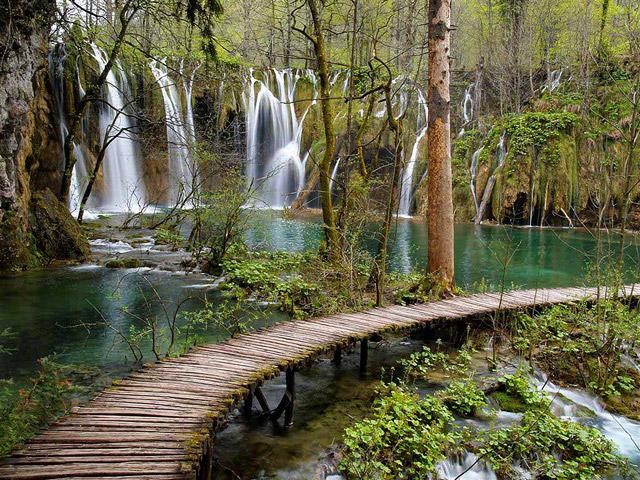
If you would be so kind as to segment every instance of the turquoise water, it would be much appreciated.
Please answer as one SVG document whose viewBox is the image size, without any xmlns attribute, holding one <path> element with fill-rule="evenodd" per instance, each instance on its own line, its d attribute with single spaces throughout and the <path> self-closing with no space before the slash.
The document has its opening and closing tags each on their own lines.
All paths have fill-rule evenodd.
<svg viewBox="0 0 640 480">
<path fill-rule="evenodd" d="M 186 299 L 185 309 L 198 308 L 204 295 L 216 302 L 217 294 L 207 288 L 213 281 L 202 276 L 151 271 L 113 270 L 95 266 L 57 268 L 0 277 L 0 331 L 8 328 L 15 334 L 5 343 L 14 350 L 10 355 L 0 355 L 0 377 L 24 378 L 33 372 L 40 357 L 56 354 L 61 361 L 94 365 L 117 375 L 126 369 L 132 358 L 128 348 L 119 342 L 116 329 L 127 333 L 132 326 L 141 326 L 138 317 L 156 315 L 159 322 L 166 322 L 165 310 L 171 314 L 178 303 Z M 484 280 L 495 288 L 500 284 L 504 271 L 506 284 L 520 287 L 552 287 L 584 284 L 586 271 L 594 256 L 596 240 L 586 232 L 570 230 L 514 229 L 488 226 L 458 225 L 456 229 L 456 278 L 459 285 L 469 287 Z M 265 213 L 252 220 L 246 241 L 255 247 L 293 251 L 318 248 L 322 235 L 319 219 L 284 220 L 279 213 Z M 391 268 L 397 271 L 423 270 L 425 262 L 426 232 L 422 223 L 398 219 L 391 248 Z M 640 257 L 637 245 L 631 241 L 626 256 L 626 265 L 634 270 Z M 269 323 L 283 319 L 281 314 L 267 309 L 262 320 Z M 373 253 L 376 239 L 372 234 L 367 237 L 367 248 Z M 211 336 L 212 341 L 225 336 L 221 331 Z M 508 266 L 504 269 L 504 259 L 510 259 Z"/>
<path fill-rule="evenodd" d="M 495 288 L 502 284 L 503 274 L 507 285 L 519 287 L 556 287 L 580 285 L 591 282 L 585 276 L 596 261 L 596 247 L 600 243 L 602 250 L 611 252 L 610 256 L 617 254 L 618 243 L 616 235 L 602 237 L 599 241 L 587 231 L 574 229 L 515 228 L 466 224 L 458 224 L 455 228 L 455 265 L 456 281 L 460 286 L 469 288 L 483 280 Z M 318 248 L 322 239 L 322 229 L 320 220 L 316 218 L 285 220 L 277 213 L 264 212 L 261 217 L 253 220 L 247 238 L 248 243 L 263 248 L 293 251 L 300 251 L 310 248 Z M 426 264 L 426 228 L 423 222 L 405 219 L 397 219 L 390 247 L 390 267 L 395 271 L 408 272 L 413 270 L 422 271 Z M 637 270 L 640 259 L 640 244 L 632 237 L 628 237 L 625 253 L 625 265 L 630 272 Z M 367 251 L 376 252 L 376 239 L 372 229 L 371 234 L 365 235 Z"/>
</svg>

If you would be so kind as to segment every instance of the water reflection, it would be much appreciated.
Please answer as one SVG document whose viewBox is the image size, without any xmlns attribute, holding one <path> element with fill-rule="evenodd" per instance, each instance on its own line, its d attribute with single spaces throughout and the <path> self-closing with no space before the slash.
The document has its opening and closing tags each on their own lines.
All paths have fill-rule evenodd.
<svg viewBox="0 0 640 480">
<path fill-rule="evenodd" d="M 597 258 L 597 244 L 601 247 L 600 257 L 615 258 L 619 243 L 617 235 L 602 235 L 600 242 L 586 231 L 570 229 L 513 228 L 468 224 L 460 224 L 455 227 L 455 268 L 457 284 L 467 288 L 482 280 L 495 289 L 504 281 L 507 285 L 519 287 L 557 287 L 584 284 L 586 274 Z M 284 220 L 279 212 L 260 212 L 259 216 L 252 218 L 250 231 L 247 238 L 250 245 L 279 250 L 294 251 L 319 248 L 322 238 L 321 219 L 315 218 Z M 426 264 L 426 229 L 423 221 L 397 218 L 390 241 L 389 263 L 391 269 L 404 272 L 423 270 Z M 629 272 L 636 271 L 640 257 L 640 245 L 630 236 L 625 253 L 625 264 Z M 372 255 L 377 249 L 376 230 L 371 226 L 365 236 L 365 247 Z"/>
</svg>

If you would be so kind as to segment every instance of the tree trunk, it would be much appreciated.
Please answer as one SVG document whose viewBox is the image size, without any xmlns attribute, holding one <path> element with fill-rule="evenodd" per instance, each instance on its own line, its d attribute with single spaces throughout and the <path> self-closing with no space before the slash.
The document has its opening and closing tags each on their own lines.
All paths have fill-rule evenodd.
<svg viewBox="0 0 640 480">
<path fill-rule="evenodd" d="M 382 234 L 378 246 L 378 251 L 369 280 L 369 284 L 375 284 L 376 290 L 376 306 L 382 306 L 388 254 L 388 245 L 394 213 L 396 212 L 397 202 L 397 186 L 399 182 L 403 161 L 403 157 L 402 126 L 401 119 L 396 120 L 393 115 L 391 99 L 391 75 L 389 81 L 384 90 L 385 94 L 387 117 L 389 128 L 394 133 L 394 163 L 393 170 L 385 214 Z"/>
<path fill-rule="evenodd" d="M 325 150 L 319 165 L 320 176 L 319 180 L 321 205 L 324 225 L 324 232 L 329 256 L 335 258 L 338 252 L 339 242 L 332 202 L 330 187 L 331 165 L 335 149 L 335 138 L 333 125 L 334 121 L 334 115 L 330 97 L 329 69 L 322 28 L 322 21 L 316 0 L 307 0 L 313 22 L 315 37 L 312 41 L 318 66 L 320 81 L 320 99 L 325 139 Z"/>
<path fill-rule="evenodd" d="M 452 195 L 450 120 L 450 96 L 449 87 L 450 79 L 449 64 L 450 42 L 450 21 L 451 11 L 450 0 L 429 0 L 429 25 L 428 36 L 429 56 L 428 103 L 429 109 L 428 132 L 428 148 L 429 160 L 427 228 L 428 232 L 428 260 L 427 273 L 438 280 L 447 291 L 454 286 L 454 217 Z"/>
</svg>

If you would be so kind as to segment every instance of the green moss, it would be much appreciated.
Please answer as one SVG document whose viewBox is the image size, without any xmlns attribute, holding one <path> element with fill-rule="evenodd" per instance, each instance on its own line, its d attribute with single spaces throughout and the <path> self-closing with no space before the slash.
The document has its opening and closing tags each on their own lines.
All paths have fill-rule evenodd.
<svg viewBox="0 0 640 480">
<path fill-rule="evenodd" d="M 491 398 L 497 402 L 500 409 L 506 411 L 517 413 L 522 413 L 526 412 L 529 408 L 521 399 L 514 395 L 509 394 L 504 391 L 498 391 L 491 394 Z"/>
<path fill-rule="evenodd" d="M 119 268 L 138 268 L 142 267 L 142 263 L 139 259 L 135 258 L 128 258 L 124 259 L 118 259 L 110 260 L 105 263 L 105 267 L 114 269 Z"/>
</svg>

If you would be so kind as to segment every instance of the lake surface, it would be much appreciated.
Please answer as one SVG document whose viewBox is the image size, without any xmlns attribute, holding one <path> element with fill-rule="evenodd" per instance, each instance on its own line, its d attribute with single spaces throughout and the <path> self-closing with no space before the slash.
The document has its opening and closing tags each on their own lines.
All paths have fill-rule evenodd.
<svg viewBox="0 0 640 480">
<path fill-rule="evenodd" d="M 455 271 L 457 284 L 464 288 L 469 288 L 483 280 L 496 290 L 503 282 L 516 287 L 558 287 L 591 284 L 584 276 L 599 258 L 611 260 L 617 253 L 618 244 L 617 236 L 603 234 L 600 240 L 585 230 L 571 229 L 516 228 L 484 225 L 458 224 L 455 228 Z M 322 239 L 322 225 L 320 219 L 314 218 L 287 220 L 275 212 L 262 212 L 261 216 L 253 220 L 246 239 L 249 244 L 263 248 L 292 251 L 302 251 L 309 248 L 318 248 Z M 400 272 L 421 271 L 425 268 L 427 235 L 425 223 L 415 220 L 398 218 L 395 224 L 390 246 L 390 268 Z M 634 237 L 628 236 L 625 249 L 625 265 L 629 271 L 636 271 L 640 260 L 640 244 Z M 376 252 L 376 238 L 373 229 L 366 236 L 366 249 L 370 252 Z M 602 253 L 597 256 L 598 244 Z"/>
<path fill-rule="evenodd" d="M 157 315 L 160 322 L 166 321 L 165 310 L 172 314 L 177 304 L 190 296 L 183 306 L 186 310 L 200 307 L 204 295 L 216 302 L 217 293 L 210 289 L 213 279 L 198 274 L 170 273 L 153 270 L 114 270 L 91 265 L 48 269 L 0 277 L 0 331 L 8 328 L 15 334 L 6 342 L 13 350 L 12 354 L 0 356 L 0 377 L 25 378 L 35 370 L 38 358 L 56 353 L 60 361 L 93 365 L 116 376 L 125 371 L 132 357 L 126 346 L 118 342 L 116 331 L 128 332 L 132 326 L 140 326 L 135 316 Z M 585 231 L 566 230 L 517 229 L 491 226 L 457 225 L 455 231 L 456 279 L 461 287 L 470 288 L 482 282 L 497 290 L 504 277 L 505 284 L 519 287 L 554 287 L 585 284 L 585 273 L 594 260 L 597 241 Z M 321 223 L 317 218 L 286 220 L 277 212 L 262 212 L 253 220 L 246 236 L 247 243 L 258 248 L 297 251 L 318 248 L 322 237 Z M 426 231 L 423 223 L 398 218 L 391 246 L 390 261 L 392 269 L 405 272 L 424 269 L 426 257 Z M 640 254 L 637 245 L 632 239 L 626 253 L 626 266 L 634 271 Z M 269 323 L 282 320 L 284 315 L 265 309 L 263 321 Z M 373 234 L 367 237 L 367 249 L 374 253 L 376 242 Z M 213 341 L 226 336 L 221 331 L 208 338 Z M 605 249 L 616 249 L 613 242 Z"/>
</svg>

